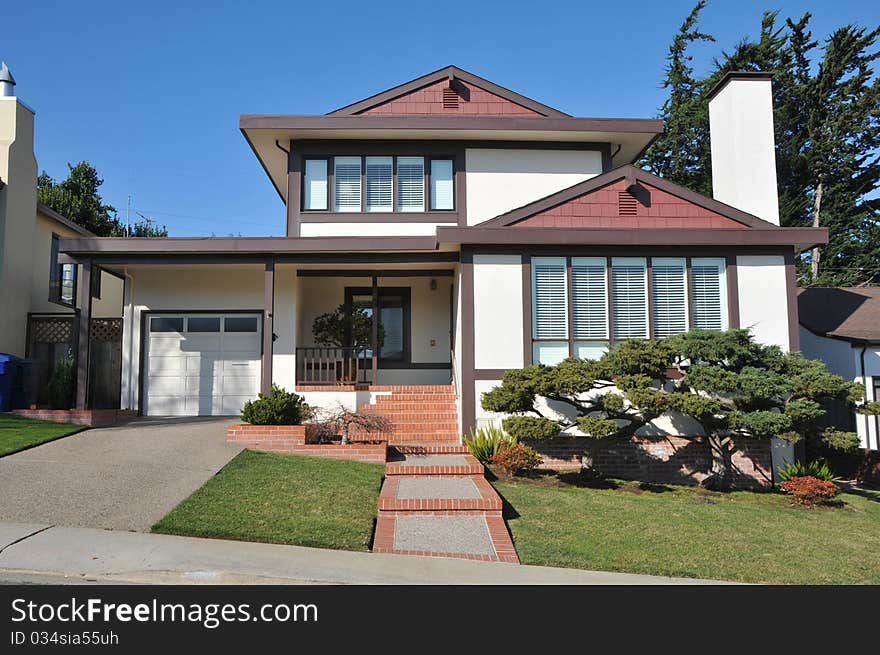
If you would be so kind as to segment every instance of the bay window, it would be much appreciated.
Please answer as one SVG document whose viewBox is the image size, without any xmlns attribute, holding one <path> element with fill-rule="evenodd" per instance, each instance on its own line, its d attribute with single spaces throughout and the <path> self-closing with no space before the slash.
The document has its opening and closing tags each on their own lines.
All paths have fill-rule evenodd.
<svg viewBox="0 0 880 655">
<path fill-rule="evenodd" d="M 532 327 L 532 358 L 535 363 L 553 365 L 568 357 L 598 359 L 614 342 L 628 339 L 663 338 L 695 328 L 726 330 L 729 326 L 725 258 L 653 257 L 559 257 L 531 257 Z"/>
<path fill-rule="evenodd" d="M 327 211 L 341 213 L 447 212 L 455 210 L 455 180 L 453 159 L 448 157 L 402 156 L 355 156 L 305 156 L 302 167 L 302 197 L 301 206 L 303 211 Z"/>
</svg>

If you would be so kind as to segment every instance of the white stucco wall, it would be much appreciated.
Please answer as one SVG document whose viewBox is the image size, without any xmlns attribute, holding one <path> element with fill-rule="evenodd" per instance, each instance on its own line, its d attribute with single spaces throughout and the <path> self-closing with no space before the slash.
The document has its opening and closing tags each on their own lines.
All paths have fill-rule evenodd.
<svg viewBox="0 0 880 655">
<path fill-rule="evenodd" d="M 371 237 L 380 236 L 432 236 L 436 234 L 436 228 L 441 224 L 422 222 L 393 222 L 389 223 L 369 222 L 369 214 L 357 214 L 365 219 L 349 222 L 302 223 L 300 227 L 300 237 L 364 236 Z M 444 225 L 455 226 L 456 222 L 451 222 Z M 417 218 L 420 214 L 414 214 Z"/>
<path fill-rule="evenodd" d="M 810 359 L 818 359 L 824 362 L 828 369 L 848 379 L 852 380 L 856 378 L 859 365 L 854 356 L 854 350 L 851 343 L 835 339 L 819 336 L 801 326 L 799 330 L 801 351 L 804 356 Z"/>
<path fill-rule="evenodd" d="M 523 352 L 522 259 L 520 255 L 500 255 L 474 254 L 473 259 L 474 283 L 474 360 L 476 369 L 493 369 L 520 368 L 524 365 Z"/>
<path fill-rule="evenodd" d="M 778 345 L 784 350 L 789 350 L 789 332 L 786 278 L 784 257 L 780 255 L 749 255 L 737 257 L 737 268 L 739 299 L 740 327 L 751 329 L 755 339 L 760 343 Z"/>
<path fill-rule="evenodd" d="M 35 232 L 37 166 L 33 150 L 34 112 L 14 97 L 0 97 L 0 176 L 7 185 L 0 194 L 0 297 L 2 304 L 0 315 L 0 351 L 24 357 L 25 351 L 27 313 L 30 309 L 31 292 L 33 244 Z"/>
<path fill-rule="evenodd" d="M 468 225 L 479 223 L 595 176 L 602 172 L 601 152 L 596 151 L 492 149 L 466 149 L 466 176 L 467 220 Z"/>
<path fill-rule="evenodd" d="M 712 185 L 714 198 L 778 225 L 779 219 L 776 178 L 771 80 L 767 79 L 749 79 L 745 80 L 732 80 L 709 102 L 712 168 Z"/>
</svg>

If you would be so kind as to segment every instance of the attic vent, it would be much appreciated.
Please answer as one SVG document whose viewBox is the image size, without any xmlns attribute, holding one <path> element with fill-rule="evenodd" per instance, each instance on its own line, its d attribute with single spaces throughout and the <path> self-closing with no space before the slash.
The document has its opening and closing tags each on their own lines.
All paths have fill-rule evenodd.
<svg viewBox="0 0 880 655">
<path fill-rule="evenodd" d="M 442 105 L 444 109 L 457 109 L 459 106 L 459 96 L 453 88 L 443 88 Z"/>
<path fill-rule="evenodd" d="M 618 194 L 618 214 L 621 216 L 633 216 L 637 215 L 637 198 L 627 191 L 620 191 Z"/>
</svg>

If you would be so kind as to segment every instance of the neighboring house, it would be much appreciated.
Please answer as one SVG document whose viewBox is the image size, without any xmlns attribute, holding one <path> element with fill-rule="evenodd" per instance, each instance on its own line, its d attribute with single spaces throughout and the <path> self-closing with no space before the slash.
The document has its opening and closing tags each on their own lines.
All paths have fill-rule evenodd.
<svg viewBox="0 0 880 655">
<path fill-rule="evenodd" d="M 826 229 L 779 227 L 769 75 L 737 72 L 724 78 L 710 102 L 714 198 L 708 198 L 631 166 L 664 128 L 659 119 L 576 118 L 451 66 L 324 115 L 243 115 L 239 128 L 286 207 L 286 237 L 126 239 L 77 236 L 60 240 L 63 260 L 81 265 L 80 288 L 86 288 L 97 267 L 125 277 L 122 406 L 148 414 L 235 414 L 244 402 L 274 383 L 303 393 L 310 404 L 357 406 L 419 389 L 455 399 L 448 416 L 432 415 L 438 440 L 496 418 L 480 409 L 480 394 L 497 384 L 505 370 L 539 362 L 552 364 L 569 355 L 594 357 L 625 338 L 662 337 L 694 327 L 715 328 L 751 327 L 758 341 L 799 349 L 794 261 L 798 251 L 827 241 Z M 384 344 L 356 351 L 315 343 L 313 320 L 342 304 L 363 309 L 384 332 Z M 87 405 L 87 340 L 80 339 L 78 406 Z M 89 306 L 83 305 L 80 326 L 87 331 Z"/>
<path fill-rule="evenodd" d="M 867 401 L 880 401 L 880 288 L 805 288 L 798 291 L 801 348 L 806 357 L 823 360 L 829 369 L 850 380 L 858 382 L 865 387 Z M 880 417 L 857 414 L 848 409 L 836 409 L 831 422 L 843 429 L 858 431 L 862 448 L 880 450 Z"/>
<path fill-rule="evenodd" d="M 76 350 L 76 310 L 82 306 L 82 298 L 77 296 L 77 267 L 71 264 L 61 265 L 58 260 L 60 239 L 74 237 L 94 238 L 92 233 L 36 200 L 37 166 L 33 148 L 34 111 L 11 94 L 14 82 L 4 65 L 0 71 L 0 177 L 5 182 L 0 187 L 0 297 L 3 301 L 0 316 L 0 351 L 34 360 L 36 401 L 42 401 L 41 395 L 57 362 Z M 97 340 L 91 363 L 94 405 L 102 407 L 118 407 L 121 354 L 122 281 L 113 272 L 103 271 L 92 289 L 92 319 L 96 326 L 92 338 Z"/>
</svg>

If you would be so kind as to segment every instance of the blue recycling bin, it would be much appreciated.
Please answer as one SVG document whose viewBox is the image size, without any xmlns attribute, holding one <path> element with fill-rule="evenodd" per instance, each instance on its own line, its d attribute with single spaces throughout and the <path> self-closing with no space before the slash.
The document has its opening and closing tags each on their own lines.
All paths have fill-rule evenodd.
<svg viewBox="0 0 880 655">
<path fill-rule="evenodd" d="M 11 410 L 12 406 L 12 400 L 13 388 L 16 388 L 21 374 L 19 362 L 20 358 L 10 354 L 4 353 L 0 353 L 0 411 L 7 412 Z"/>
</svg>

